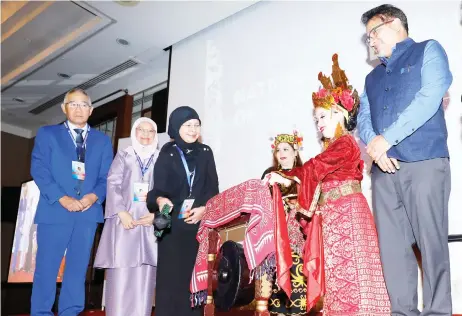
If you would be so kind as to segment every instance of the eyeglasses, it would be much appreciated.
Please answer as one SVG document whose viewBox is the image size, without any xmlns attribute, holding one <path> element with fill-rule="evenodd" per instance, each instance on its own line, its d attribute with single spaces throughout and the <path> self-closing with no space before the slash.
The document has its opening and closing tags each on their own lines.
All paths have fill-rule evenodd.
<svg viewBox="0 0 462 316">
<path fill-rule="evenodd" d="M 66 105 L 68 105 L 69 108 L 75 109 L 79 107 L 83 109 L 88 109 L 92 106 L 91 105 L 85 102 L 78 102 L 70 101 L 72 102 L 67 102 Z"/>
<path fill-rule="evenodd" d="M 139 128 L 135 129 L 141 133 L 148 134 L 154 134 L 157 132 L 154 130 L 150 130 Z"/>
<path fill-rule="evenodd" d="M 365 39 L 366 44 L 370 45 L 370 43 L 372 39 L 376 39 L 378 36 L 378 29 L 383 26 L 394 21 L 394 19 L 390 19 L 392 20 L 389 20 L 379 24 L 372 28 L 366 37 L 366 41 Z M 370 36 L 373 35 L 372 37 Z"/>
<path fill-rule="evenodd" d="M 186 127 L 185 128 L 190 130 L 192 129 L 197 130 L 201 128 L 201 125 L 197 124 L 183 124 L 182 127 Z"/>
</svg>

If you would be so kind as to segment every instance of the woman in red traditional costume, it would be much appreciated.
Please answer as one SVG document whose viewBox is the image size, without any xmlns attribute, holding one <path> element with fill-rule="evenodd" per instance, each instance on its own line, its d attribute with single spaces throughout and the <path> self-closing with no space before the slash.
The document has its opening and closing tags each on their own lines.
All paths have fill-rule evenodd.
<svg viewBox="0 0 462 316">
<path fill-rule="evenodd" d="M 287 187 L 279 185 L 281 192 L 283 205 L 286 216 L 288 231 L 288 236 L 291 250 L 292 260 L 292 265 L 290 269 L 291 294 L 289 298 L 283 289 L 279 288 L 274 281 L 272 289 L 272 294 L 269 300 L 269 310 L 271 314 L 284 315 L 307 315 L 306 304 L 306 278 L 303 274 L 303 262 L 302 258 L 305 239 L 299 222 L 296 218 L 296 212 L 298 189 L 296 183 L 293 183 Z M 262 179 L 270 172 L 279 171 L 289 171 L 296 167 L 301 167 L 303 164 L 299 154 L 302 144 L 302 139 L 295 130 L 293 134 L 280 134 L 276 136 L 272 145 L 273 155 L 273 166 L 264 171 Z"/>
<path fill-rule="evenodd" d="M 307 237 L 303 257 L 304 264 L 303 271 L 307 278 L 307 309 L 312 308 L 324 293 L 324 316 L 372 316 L 390 315 L 390 304 L 383 276 L 375 224 L 369 207 L 361 189 L 363 162 L 360 157 L 360 150 L 355 140 L 349 133 L 355 128 L 359 102 L 358 94 L 349 84 L 344 71 L 339 68 L 337 54 L 333 55 L 332 80 L 320 73 L 318 77 L 324 87 L 313 94 L 314 112 L 317 127 L 321 134 L 324 148 L 323 152 L 305 163 L 302 167 L 281 173 L 272 173 L 268 183 L 280 183 L 287 186 L 294 180 L 300 183 L 298 202 L 300 206 L 297 210 L 305 219 L 300 220 Z"/>
</svg>

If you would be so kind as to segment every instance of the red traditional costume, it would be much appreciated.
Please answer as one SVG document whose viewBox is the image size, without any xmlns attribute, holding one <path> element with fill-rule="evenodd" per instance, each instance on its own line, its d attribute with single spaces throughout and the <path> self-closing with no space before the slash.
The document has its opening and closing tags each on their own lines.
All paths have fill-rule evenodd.
<svg viewBox="0 0 462 316">
<path fill-rule="evenodd" d="M 307 218 L 312 218 L 309 222 L 301 220 L 304 232 L 307 236 L 303 257 L 304 264 L 303 271 L 308 280 L 307 309 L 315 305 L 317 300 L 324 294 L 324 316 L 369 316 L 390 315 L 390 304 L 382 272 L 376 229 L 370 209 L 361 191 L 361 185 L 363 166 L 358 145 L 353 137 L 345 133 L 325 142 L 325 151 L 306 162 L 303 166 L 284 173 L 301 183 L 298 194 L 299 212 Z M 313 93 L 313 100 L 315 107 L 320 106 L 327 109 L 335 105 L 344 113 L 346 120 L 357 113 L 358 101 L 357 93 L 349 86 L 345 75 L 338 65 L 337 55 L 333 55 L 333 81 L 319 73 L 319 77 L 324 87 L 317 93 Z"/>
</svg>

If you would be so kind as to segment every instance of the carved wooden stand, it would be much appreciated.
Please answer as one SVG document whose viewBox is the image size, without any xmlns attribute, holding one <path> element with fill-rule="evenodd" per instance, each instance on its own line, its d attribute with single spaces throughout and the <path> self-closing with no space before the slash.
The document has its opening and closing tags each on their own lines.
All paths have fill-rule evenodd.
<svg viewBox="0 0 462 316">
<path fill-rule="evenodd" d="M 216 288 L 217 280 L 216 262 L 217 258 L 217 245 L 220 231 L 241 225 L 245 225 L 249 221 L 250 216 L 246 214 L 223 226 L 215 230 L 210 230 L 208 238 L 209 238 L 208 263 L 208 279 L 206 304 L 204 308 L 204 316 L 216 316 L 215 305 L 213 299 L 213 290 Z M 272 283 L 265 277 L 261 280 L 255 280 L 255 291 L 256 309 L 253 316 L 270 316 L 268 309 L 268 301 L 271 295 Z"/>
<path fill-rule="evenodd" d="M 260 279 L 255 281 L 255 299 L 257 304 L 255 313 L 253 314 L 256 316 L 270 316 L 268 309 L 268 301 L 271 295 L 272 286 L 272 282 L 268 280 L 267 274 Z"/>
<path fill-rule="evenodd" d="M 216 259 L 216 253 L 218 238 L 218 232 L 215 230 L 211 230 L 209 233 L 209 243 L 208 258 L 207 256 L 208 262 L 208 268 L 207 295 L 206 304 L 204 310 L 204 316 L 215 316 L 215 305 L 213 299 L 213 287 L 214 279 L 216 279 L 216 272 L 214 268 Z"/>
</svg>

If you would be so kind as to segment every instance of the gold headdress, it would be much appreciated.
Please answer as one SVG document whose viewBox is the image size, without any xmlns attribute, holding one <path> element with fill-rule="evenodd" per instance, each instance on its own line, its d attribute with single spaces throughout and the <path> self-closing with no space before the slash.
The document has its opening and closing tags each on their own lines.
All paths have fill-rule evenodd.
<svg viewBox="0 0 462 316">
<path fill-rule="evenodd" d="M 273 151 L 275 150 L 280 143 L 287 143 L 291 144 L 294 148 L 296 150 L 302 150 L 303 138 L 299 133 L 299 132 L 295 130 L 292 134 L 279 134 L 274 138 L 269 138 L 272 142 L 271 147 Z"/>
<path fill-rule="evenodd" d="M 314 107 L 321 107 L 327 109 L 331 109 L 332 105 L 339 104 L 347 120 L 351 114 L 355 115 L 358 109 L 359 101 L 359 96 L 356 90 L 348 83 L 348 79 L 344 71 L 340 67 L 338 61 L 338 55 L 334 54 L 332 57 L 333 64 L 331 78 L 326 76 L 321 71 L 318 75 L 318 79 L 322 84 L 323 87 L 317 92 L 313 92 L 312 97 Z"/>
</svg>

